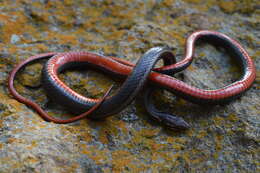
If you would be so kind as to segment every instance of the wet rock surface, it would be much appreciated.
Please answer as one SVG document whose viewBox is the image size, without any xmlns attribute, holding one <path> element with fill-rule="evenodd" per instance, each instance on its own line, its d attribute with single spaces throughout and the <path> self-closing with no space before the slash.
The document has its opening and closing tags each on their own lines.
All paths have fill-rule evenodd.
<svg viewBox="0 0 260 173">
<path fill-rule="evenodd" d="M 0 1 L 0 135 L 0 172 L 255 172 L 259 171 L 259 159 L 260 85 L 260 53 L 259 49 L 260 37 L 259 33 L 260 22 L 259 3 L 255 0 L 240 0 L 236 1 L 216 0 L 154 0 L 148 1 L 134 0 L 106 0 L 80 1 L 14 0 L 12 1 Z M 239 41 L 254 60 L 257 68 L 257 78 L 252 88 L 240 98 L 224 106 L 199 106 L 188 102 L 177 97 L 170 93 L 161 91 L 157 93 L 158 107 L 180 116 L 190 123 L 192 128 L 184 132 L 168 130 L 149 118 L 143 107 L 141 95 L 122 112 L 99 122 L 86 119 L 81 121 L 65 125 L 50 123 L 43 120 L 30 108 L 18 102 L 8 93 L 7 86 L 8 74 L 17 63 L 32 55 L 44 52 L 58 52 L 79 50 L 84 51 L 90 51 L 106 55 L 115 56 L 134 62 L 148 49 L 155 46 L 169 46 L 177 56 L 178 61 L 183 57 L 185 40 L 190 33 L 200 29 L 206 29 L 220 31 Z M 238 78 L 241 74 L 236 64 L 225 50 L 202 42 L 197 44 L 195 57 L 194 61 L 190 67 L 176 76 L 187 83 L 200 88 L 211 89 L 225 86 Z M 35 101 L 51 114 L 63 118 L 74 116 L 47 98 L 41 86 L 40 75 L 43 61 L 28 66 L 18 75 L 15 82 L 17 90 L 23 95 Z M 91 71 L 87 70 L 69 70 L 60 75 L 63 81 L 76 91 L 84 95 L 96 98 L 102 96 L 112 83 L 120 86 L 119 82 L 106 75 Z"/>
</svg>

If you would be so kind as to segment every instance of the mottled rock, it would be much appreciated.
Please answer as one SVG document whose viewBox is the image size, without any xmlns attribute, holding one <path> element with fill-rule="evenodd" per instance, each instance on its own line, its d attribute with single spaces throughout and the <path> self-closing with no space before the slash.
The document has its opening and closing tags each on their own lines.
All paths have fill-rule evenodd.
<svg viewBox="0 0 260 173">
<path fill-rule="evenodd" d="M 260 88 L 260 57 L 259 45 L 260 41 L 259 32 L 260 20 L 258 0 L 240 0 L 236 1 L 220 0 L 153 0 L 149 1 L 133 0 L 94 0 L 82 1 L 14 0 L 12 1 L 0 1 L 0 135 L 0 172 L 182 172 L 259 172 L 259 158 Z M 200 29 L 206 29 L 220 31 L 239 41 L 248 52 L 254 60 L 257 68 L 257 78 L 252 88 L 240 98 L 226 105 L 209 107 L 195 105 L 166 92 L 157 92 L 156 104 L 161 110 L 168 111 L 182 117 L 191 124 L 192 128 L 186 131 L 170 131 L 149 118 L 143 106 L 141 94 L 135 101 L 119 114 L 100 121 L 83 120 L 74 123 L 63 125 L 46 122 L 32 109 L 18 102 L 8 93 L 7 84 L 8 74 L 16 64 L 30 56 L 38 53 L 56 51 L 60 52 L 77 50 L 93 52 L 123 58 L 135 63 L 141 55 L 150 48 L 156 46 L 169 46 L 177 56 L 178 61 L 183 58 L 185 38 L 191 33 Z M 197 44 L 194 62 L 188 69 L 175 76 L 187 83 L 200 88 L 210 89 L 224 86 L 239 78 L 240 72 L 232 58 L 228 56 L 226 51 L 202 42 Z M 62 118 L 66 118 L 74 116 L 55 103 L 48 99 L 41 87 L 41 70 L 44 60 L 28 66 L 20 72 L 15 81 L 15 85 L 19 93 L 35 101 L 52 115 Z M 83 70 L 69 70 L 60 75 L 61 79 L 80 94 L 95 98 L 101 97 L 112 84 L 120 87 L 120 82 L 100 73 L 91 71 L 87 68 Z"/>
</svg>

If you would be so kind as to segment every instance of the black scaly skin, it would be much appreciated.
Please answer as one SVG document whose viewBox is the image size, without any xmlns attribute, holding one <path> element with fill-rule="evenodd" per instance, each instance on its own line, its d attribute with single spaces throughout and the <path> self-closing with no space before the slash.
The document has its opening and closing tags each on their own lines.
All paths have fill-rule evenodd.
<svg viewBox="0 0 260 173">
<path fill-rule="evenodd" d="M 152 119 L 153 119 L 159 122 L 168 128 L 175 130 L 185 130 L 191 127 L 190 126 L 183 118 L 182 118 L 175 115 L 160 111 L 154 105 L 152 97 L 153 92 L 157 89 L 159 89 L 155 86 L 150 86 L 146 88 L 144 96 L 144 104 L 147 112 L 148 112 Z M 172 75 L 173 75 L 178 72 L 182 70 L 183 70 L 189 66 L 189 63 L 188 65 L 181 67 L 181 69 L 174 68 L 166 70 L 161 70 L 156 72 L 158 72 L 163 74 Z M 164 66 L 170 65 L 176 63 L 176 59 L 174 55 L 172 53 L 169 57 L 171 61 L 165 61 L 165 59 L 163 59 Z"/>
<path fill-rule="evenodd" d="M 148 76 L 158 60 L 163 59 L 165 64 L 170 64 L 175 63 L 175 57 L 168 48 L 164 47 L 156 47 L 149 50 L 140 58 L 132 72 L 125 81 L 121 87 L 116 93 L 116 94 L 106 99 L 89 117 L 93 119 L 100 119 L 108 116 L 114 114 L 118 113 L 124 109 L 125 107 L 129 105 L 146 83 Z M 52 79 L 48 74 L 46 69 L 43 69 L 43 80 L 44 86 L 48 94 L 50 94 L 53 99 L 54 97 L 56 101 L 70 110 L 77 113 L 81 112 L 85 112 L 89 109 L 94 106 L 93 102 L 92 105 L 88 102 L 84 102 L 73 97 L 68 94 L 54 85 Z M 169 127 L 172 128 L 186 129 L 188 127 L 187 123 L 180 118 L 167 114 L 163 114 L 155 109 L 151 104 L 146 101 L 146 107 L 153 118 L 158 120 Z M 74 64 L 68 64 L 60 67 L 59 72 L 73 66 L 82 66 L 82 63 L 76 63 Z M 44 68 L 49 64 L 47 62 Z M 149 96 L 151 92 L 147 92 Z M 84 65 L 88 65 L 86 62 Z M 172 59 L 170 61 L 169 57 Z M 147 101 L 148 95 L 146 99 Z M 151 111 L 148 109 L 152 109 Z"/>
<path fill-rule="evenodd" d="M 152 94 L 156 88 L 154 87 L 150 87 L 146 89 L 144 97 L 144 103 L 147 111 L 151 117 L 152 118 L 157 121 L 164 125 L 168 128 L 176 130 L 185 130 L 191 127 L 190 126 L 185 120 L 182 119 L 182 118 L 175 115 L 160 111 L 159 110 L 155 108 L 154 104 L 152 102 Z"/>
</svg>

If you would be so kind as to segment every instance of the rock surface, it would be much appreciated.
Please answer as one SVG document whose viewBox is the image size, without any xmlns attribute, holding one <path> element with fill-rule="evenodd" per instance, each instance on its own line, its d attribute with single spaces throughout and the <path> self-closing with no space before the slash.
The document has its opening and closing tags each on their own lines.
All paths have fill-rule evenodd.
<svg viewBox="0 0 260 173">
<path fill-rule="evenodd" d="M 258 0 L 146 0 L 90 0 L 86 1 L 60 0 L 20 0 L 0 1 L 0 137 L 0 172 L 158 172 L 259 172 L 259 158 L 260 88 L 260 32 L 260 8 Z M 171 131 L 166 129 L 150 119 L 144 109 L 140 96 L 121 113 L 100 122 L 96 122 L 86 119 L 72 124 L 62 125 L 45 122 L 30 108 L 18 102 L 9 95 L 7 88 L 7 77 L 12 68 L 19 62 L 32 55 L 44 52 L 81 50 L 116 56 L 134 62 L 148 49 L 155 46 L 166 45 L 171 47 L 179 60 L 183 56 L 185 39 L 190 33 L 200 29 L 206 29 L 220 31 L 239 41 L 248 52 L 254 60 L 257 68 L 257 78 L 252 88 L 240 98 L 227 105 L 211 107 L 194 105 L 167 92 L 158 93 L 158 100 L 160 109 L 169 111 L 182 117 L 192 125 L 191 129 L 183 132 Z M 228 84 L 238 78 L 240 74 L 236 65 L 224 50 L 202 43 L 197 45 L 195 59 L 191 66 L 177 77 L 192 85 L 202 88 L 217 88 Z M 23 95 L 34 100 L 53 115 L 64 118 L 72 116 L 47 98 L 40 86 L 40 73 L 43 61 L 29 66 L 16 78 L 16 89 Z M 94 97 L 101 97 L 113 81 L 108 77 L 98 72 L 87 71 L 67 71 L 60 76 L 70 87 L 82 94 Z"/>
</svg>

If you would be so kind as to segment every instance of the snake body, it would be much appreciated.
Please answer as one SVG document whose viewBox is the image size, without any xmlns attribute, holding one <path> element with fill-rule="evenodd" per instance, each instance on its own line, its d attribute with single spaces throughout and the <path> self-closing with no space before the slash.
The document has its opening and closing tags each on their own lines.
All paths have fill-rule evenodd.
<svg viewBox="0 0 260 173">
<path fill-rule="evenodd" d="M 167 90 L 191 102 L 199 104 L 220 104 L 228 102 L 238 97 L 248 89 L 249 89 L 255 79 L 256 73 L 254 63 L 247 53 L 238 42 L 219 32 L 203 30 L 195 32 L 189 36 L 186 42 L 186 49 L 184 57 L 181 61 L 176 63 L 174 56 L 168 48 L 162 47 L 156 47 L 149 50 L 140 58 L 136 65 L 121 59 L 113 57 L 107 57 L 93 53 L 86 52 L 51 53 L 38 55 L 30 58 L 18 65 L 12 72 L 9 79 L 9 88 L 11 93 L 20 101 L 36 109 L 38 113 L 48 120 L 60 123 L 68 123 L 64 120 L 60 121 L 56 119 L 52 119 L 36 104 L 24 98 L 17 93 L 13 86 L 13 81 L 16 73 L 25 65 L 35 60 L 46 58 L 50 58 L 43 69 L 43 85 L 48 94 L 52 97 L 59 103 L 65 106 L 75 113 L 83 113 L 89 110 L 88 117 L 94 119 L 100 119 L 118 113 L 128 105 L 144 87 L 147 81 L 149 85 L 145 96 L 145 104 L 148 111 L 152 117 L 169 126 L 167 127 L 185 129 L 189 126 L 185 121 L 178 117 L 166 113 L 162 113 L 154 108 L 149 102 L 152 89 L 148 89 L 151 84 L 153 88 L 159 87 Z M 210 90 L 200 89 L 189 85 L 173 77 L 172 75 L 185 69 L 191 64 L 193 58 L 195 42 L 199 39 L 202 39 L 213 44 L 226 48 L 228 52 L 232 54 L 236 59 L 242 68 L 243 74 L 241 78 L 235 82 L 227 86 L 218 89 Z M 67 86 L 59 79 L 58 74 L 68 68 L 76 67 L 79 66 L 84 66 L 100 70 L 115 77 L 126 79 L 120 89 L 112 96 L 107 96 L 102 99 L 91 99 L 78 94 Z M 164 59 L 164 66 L 157 68 L 153 68 L 159 59 Z"/>
</svg>

